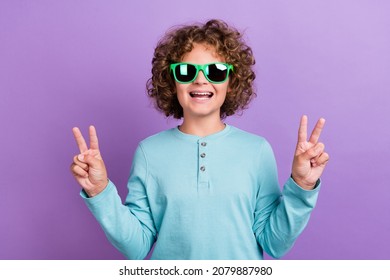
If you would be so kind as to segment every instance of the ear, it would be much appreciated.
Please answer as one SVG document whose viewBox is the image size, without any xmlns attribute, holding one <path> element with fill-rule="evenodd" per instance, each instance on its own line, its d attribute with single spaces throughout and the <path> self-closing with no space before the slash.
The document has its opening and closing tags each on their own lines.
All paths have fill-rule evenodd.
<svg viewBox="0 0 390 280">
<path fill-rule="evenodd" d="M 235 79 L 232 77 L 232 72 L 230 72 L 228 81 L 227 94 L 231 92 L 232 92 L 232 84 Z"/>
<path fill-rule="evenodd" d="M 228 94 L 232 92 L 231 81 L 231 79 L 229 79 L 228 84 L 227 90 L 226 94 Z"/>
</svg>

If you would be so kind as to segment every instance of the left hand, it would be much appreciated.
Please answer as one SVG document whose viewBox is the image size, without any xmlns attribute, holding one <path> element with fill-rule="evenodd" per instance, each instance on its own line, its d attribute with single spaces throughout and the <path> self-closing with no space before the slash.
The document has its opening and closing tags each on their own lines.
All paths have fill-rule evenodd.
<svg viewBox="0 0 390 280">
<path fill-rule="evenodd" d="M 324 151 L 325 147 L 323 143 L 318 142 L 321 133 L 325 123 L 325 119 L 320 118 L 312 132 L 309 141 L 307 141 L 307 123 L 308 121 L 307 116 L 303 115 L 301 119 L 298 135 L 298 140 L 292 167 L 292 177 L 296 183 L 304 189 L 311 190 L 314 188 L 317 181 L 322 174 L 329 159 L 329 155 Z"/>
</svg>

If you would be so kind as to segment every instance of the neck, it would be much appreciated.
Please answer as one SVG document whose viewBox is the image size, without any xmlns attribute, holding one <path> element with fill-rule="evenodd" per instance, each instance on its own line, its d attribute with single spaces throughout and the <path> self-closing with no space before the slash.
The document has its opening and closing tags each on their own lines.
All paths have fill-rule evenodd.
<svg viewBox="0 0 390 280">
<path fill-rule="evenodd" d="M 188 119 L 184 118 L 183 122 L 180 126 L 179 129 L 184 133 L 194 135 L 201 137 L 204 137 L 218 132 L 223 130 L 225 127 L 225 125 L 220 118 L 216 119 L 212 119 L 204 118 L 194 119 L 192 118 Z"/>
</svg>

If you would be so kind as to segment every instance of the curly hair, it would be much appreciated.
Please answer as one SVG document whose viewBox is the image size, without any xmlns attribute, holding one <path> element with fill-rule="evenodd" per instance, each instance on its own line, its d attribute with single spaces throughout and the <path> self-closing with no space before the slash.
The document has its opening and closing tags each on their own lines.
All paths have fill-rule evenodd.
<svg viewBox="0 0 390 280">
<path fill-rule="evenodd" d="M 184 55 L 192 50 L 194 44 L 205 44 L 213 47 L 218 55 L 224 58 L 226 63 L 232 64 L 234 67 L 229 79 L 229 89 L 220 111 L 220 116 L 223 119 L 247 108 L 247 106 L 255 95 L 253 83 L 255 78 L 255 74 L 251 67 L 255 64 L 255 60 L 251 48 L 245 44 L 242 38 L 242 34 L 235 29 L 229 26 L 224 21 L 212 19 L 203 24 L 197 24 L 177 27 L 168 31 L 158 43 L 152 61 L 152 76 L 147 82 L 147 90 L 148 96 L 154 100 L 156 108 L 164 113 L 167 117 L 172 116 L 177 119 L 183 118 L 183 110 L 177 98 L 175 83 L 170 70 L 170 64 L 180 62 Z"/>
</svg>

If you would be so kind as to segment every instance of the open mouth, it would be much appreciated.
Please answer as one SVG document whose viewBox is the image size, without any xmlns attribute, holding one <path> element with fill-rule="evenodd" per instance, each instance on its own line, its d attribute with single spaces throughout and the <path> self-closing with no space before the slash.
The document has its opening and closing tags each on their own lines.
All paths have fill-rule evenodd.
<svg viewBox="0 0 390 280">
<path fill-rule="evenodd" d="M 190 92 L 190 96 L 193 98 L 204 99 L 210 99 L 213 95 L 213 93 L 209 92 Z"/>
</svg>

